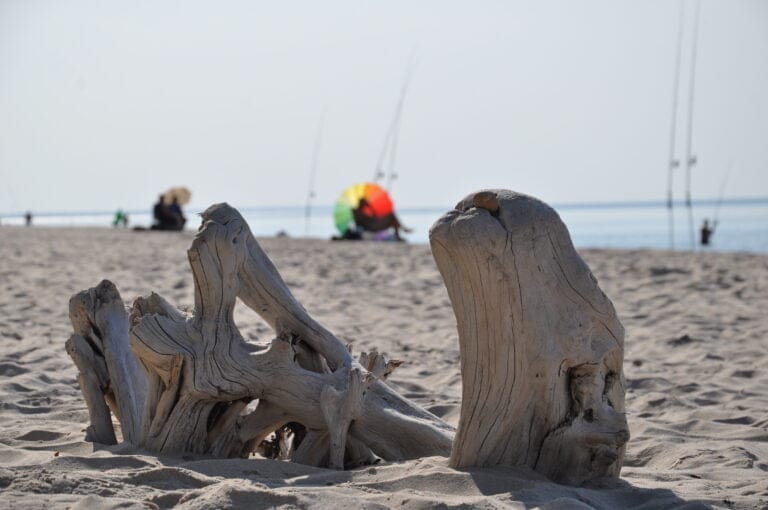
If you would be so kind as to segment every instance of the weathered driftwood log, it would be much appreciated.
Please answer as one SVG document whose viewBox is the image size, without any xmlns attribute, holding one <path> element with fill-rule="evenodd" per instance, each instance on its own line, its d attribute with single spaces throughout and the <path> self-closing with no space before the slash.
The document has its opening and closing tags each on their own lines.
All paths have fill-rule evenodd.
<svg viewBox="0 0 768 510">
<path fill-rule="evenodd" d="M 66 343 L 66 348 L 79 370 L 78 379 L 88 407 L 91 421 L 86 434 L 87 439 L 106 444 L 116 444 L 116 438 L 110 415 L 110 409 L 120 420 L 123 438 L 132 444 L 140 438 L 142 410 L 146 392 L 146 380 L 127 342 L 128 318 L 117 290 L 111 283 L 104 281 L 96 287 L 80 293 L 72 297 L 69 304 L 69 315 L 75 332 Z"/>
<path fill-rule="evenodd" d="M 237 211 L 222 203 L 203 212 L 203 226 L 187 252 L 194 278 L 195 302 L 194 313 L 188 318 L 156 294 L 135 301 L 129 322 L 116 288 L 107 281 L 72 298 L 71 312 L 75 333 L 67 346 L 80 371 L 80 382 L 91 416 L 90 438 L 112 444 L 116 439 L 105 404 L 110 406 L 120 422 L 124 441 L 160 453 L 205 453 L 220 456 L 247 456 L 270 434 L 293 422 L 305 426 L 307 435 L 293 457 L 296 461 L 339 467 L 377 459 L 398 460 L 430 455 L 448 455 L 454 430 L 448 424 L 399 395 L 381 381 L 398 365 L 375 353 L 363 356 L 365 367 L 353 361 L 344 344 L 316 321 L 299 305 Z M 232 318 L 237 296 L 273 326 L 277 335 L 267 350 L 259 351 L 243 340 Z M 256 409 L 245 415 L 248 403 L 258 399 Z"/>
<path fill-rule="evenodd" d="M 567 229 L 553 209 L 535 198 L 503 190 L 471 194 L 436 222 L 429 233 L 433 253 L 448 290 L 457 321 L 460 345 L 463 389 L 460 420 L 449 463 L 455 467 L 503 465 L 526 465 L 561 483 L 578 484 L 603 476 L 618 476 L 629 431 L 624 414 L 623 342 L 624 332 L 611 303 L 573 247 Z"/>
</svg>

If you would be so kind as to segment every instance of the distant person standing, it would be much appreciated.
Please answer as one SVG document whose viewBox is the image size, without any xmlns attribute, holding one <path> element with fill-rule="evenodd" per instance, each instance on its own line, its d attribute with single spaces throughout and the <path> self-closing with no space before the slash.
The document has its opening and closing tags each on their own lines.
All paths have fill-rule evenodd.
<svg viewBox="0 0 768 510">
<path fill-rule="evenodd" d="M 710 242 L 710 239 L 714 232 L 717 222 L 715 221 L 711 228 L 708 219 L 704 219 L 704 221 L 700 231 L 700 242 L 702 246 L 709 246 Z"/>
<path fill-rule="evenodd" d="M 27 227 L 30 227 L 32 224 L 33 217 L 31 212 L 29 211 L 27 211 L 25 215 L 25 222 Z"/>
<path fill-rule="evenodd" d="M 124 213 L 122 209 L 118 209 L 115 215 L 113 222 L 113 227 L 119 227 L 117 226 L 128 227 L 128 216 Z"/>
<path fill-rule="evenodd" d="M 151 229 L 164 230 L 166 229 L 164 227 L 167 222 L 167 217 L 168 215 L 167 208 L 164 203 L 163 197 L 161 194 L 153 207 L 153 215 L 155 222 Z"/>
</svg>

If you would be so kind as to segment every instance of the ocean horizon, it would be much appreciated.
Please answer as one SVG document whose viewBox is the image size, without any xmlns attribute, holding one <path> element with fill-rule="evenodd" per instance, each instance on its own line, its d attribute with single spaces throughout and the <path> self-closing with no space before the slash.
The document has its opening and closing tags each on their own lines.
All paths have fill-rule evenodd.
<svg viewBox="0 0 768 510">
<path fill-rule="evenodd" d="M 577 248 L 670 249 L 669 218 L 666 200 L 551 204 L 569 228 L 574 244 Z M 708 250 L 768 253 L 768 197 L 747 197 L 723 200 L 705 199 L 693 202 L 694 226 L 694 247 L 698 248 L 698 231 L 704 219 L 717 220 L 717 225 Z M 333 221 L 333 205 L 312 205 L 310 218 L 307 222 L 305 205 L 285 206 L 237 206 L 256 236 L 273 236 L 280 233 L 293 237 L 329 238 L 337 233 Z M 110 227 L 116 211 L 33 212 L 33 225 L 51 227 Z M 442 214 L 451 209 L 453 205 L 442 207 L 398 208 L 397 213 L 402 222 L 414 231 L 404 237 L 411 243 L 428 243 L 428 229 Z M 674 250 L 688 250 L 692 247 L 687 208 L 682 201 L 674 202 Z M 130 227 L 138 226 L 149 227 L 152 218 L 151 208 L 125 211 L 130 217 Z M 0 215 L 0 226 L 24 225 L 24 213 L 15 212 Z M 204 210 L 187 206 L 187 230 L 196 230 L 199 225 L 198 213 Z"/>
</svg>

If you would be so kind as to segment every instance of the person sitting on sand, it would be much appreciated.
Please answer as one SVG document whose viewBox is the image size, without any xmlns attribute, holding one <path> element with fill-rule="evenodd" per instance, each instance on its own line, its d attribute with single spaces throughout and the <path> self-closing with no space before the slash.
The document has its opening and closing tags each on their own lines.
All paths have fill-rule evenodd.
<svg viewBox="0 0 768 510">
<path fill-rule="evenodd" d="M 169 206 L 165 204 L 163 196 L 161 194 L 158 201 L 153 208 L 153 215 L 156 223 L 151 226 L 151 230 L 167 230 L 176 231 L 182 229 L 186 220 L 180 212 L 181 210 L 177 202 L 176 205 L 179 212 L 175 212 L 172 210 L 173 204 Z"/>
<path fill-rule="evenodd" d="M 700 231 L 700 241 L 702 246 L 708 246 L 710 242 L 710 237 L 713 235 L 717 222 L 715 221 L 711 228 L 708 219 L 704 219 L 704 221 Z"/>
<path fill-rule="evenodd" d="M 173 214 L 177 226 L 177 230 L 182 230 L 186 222 L 186 218 L 183 214 L 183 212 L 179 203 L 178 198 L 174 195 L 172 202 L 168 207 L 169 211 Z"/>
<path fill-rule="evenodd" d="M 399 220 L 393 212 L 384 216 L 375 216 L 373 211 L 366 199 L 361 198 L 359 202 L 358 207 L 352 210 L 355 223 L 360 230 L 371 232 L 378 232 L 392 228 L 394 229 L 394 237 L 398 240 L 402 240 L 399 233 L 400 229 L 407 233 L 413 231 L 404 226 Z"/>
</svg>

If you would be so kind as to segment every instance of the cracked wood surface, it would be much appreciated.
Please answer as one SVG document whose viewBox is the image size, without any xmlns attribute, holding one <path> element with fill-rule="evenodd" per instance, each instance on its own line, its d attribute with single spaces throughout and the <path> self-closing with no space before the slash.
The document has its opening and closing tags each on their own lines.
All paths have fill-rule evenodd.
<svg viewBox="0 0 768 510">
<path fill-rule="evenodd" d="M 468 196 L 436 222 L 429 233 L 433 254 L 445 282 L 457 320 L 462 368 L 462 400 L 460 420 L 451 455 L 451 465 L 457 467 L 503 465 L 529 466 L 555 480 L 576 485 L 595 478 L 619 475 L 628 431 L 624 411 L 623 346 L 624 331 L 609 300 L 600 289 L 592 273 L 573 248 L 568 231 L 554 210 L 535 198 L 504 190 L 487 190 Z"/>
<path fill-rule="evenodd" d="M 113 444 L 117 441 L 107 407 L 114 413 L 120 422 L 123 438 L 130 443 L 137 443 L 140 437 L 144 402 L 147 389 L 146 381 L 137 361 L 131 352 L 127 341 L 128 327 L 128 317 L 116 288 L 105 279 L 96 287 L 73 295 L 69 303 L 69 315 L 75 334 L 66 342 L 66 348 L 79 370 L 78 379 L 88 407 L 91 420 L 89 432 L 94 441 Z"/>
<path fill-rule="evenodd" d="M 297 451 L 296 459 L 344 467 L 344 458 L 399 460 L 432 455 L 448 455 L 454 430 L 448 424 L 407 400 L 376 378 L 386 376 L 397 365 L 382 358 L 371 373 L 354 361 L 343 343 L 317 322 L 300 306 L 252 235 L 241 215 L 226 204 L 216 204 L 203 213 L 204 224 L 187 253 L 194 279 L 195 308 L 188 318 L 156 294 L 136 300 L 128 320 L 115 286 L 106 280 L 98 287 L 110 296 L 109 311 L 122 313 L 101 327 L 88 329 L 91 319 L 75 321 L 82 313 L 73 313 L 75 334 L 92 334 L 104 343 L 103 334 L 110 333 L 115 350 L 128 353 L 130 361 L 115 370 L 122 381 L 130 370 L 131 385 L 118 386 L 118 395 L 123 392 L 134 406 L 132 435 L 124 440 L 152 451 L 167 453 L 205 453 L 226 456 L 248 455 L 266 435 L 292 421 L 307 427 L 307 440 L 321 451 L 306 453 L 306 447 Z M 277 337 L 266 351 L 257 352 L 242 338 L 233 319 L 235 302 L 238 297 L 276 329 Z M 88 379 L 82 386 L 88 395 L 106 384 Z M 88 404 L 96 424 L 104 423 L 104 410 Z M 248 402 L 258 399 L 259 405 L 249 414 L 241 415 Z M 348 378 L 357 373 L 365 389 Z M 92 315 L 103 315 L 97 299 Z M 112 378 L 113 369 L 107 356 L 107 375 Z M 135 380 L 143 384 L 136 393 Z M 98 437 L 110 440 L 106 432 Z M 95 289 L 80 294 L 89 296 Z"/>
</svg>

